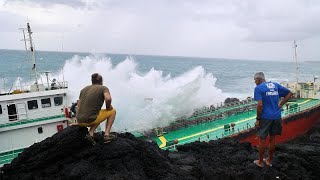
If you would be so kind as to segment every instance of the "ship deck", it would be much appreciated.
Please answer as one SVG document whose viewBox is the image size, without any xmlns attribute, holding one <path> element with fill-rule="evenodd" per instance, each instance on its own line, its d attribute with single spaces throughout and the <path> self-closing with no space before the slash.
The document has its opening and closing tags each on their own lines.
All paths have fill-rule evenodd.
<svg viewBox="0 0 320 180">
<path fill-rule="evenodd" d="M 178 139 L 178 144 L 181 145 L 196 141 L 202 141 L 206 142 L 211 140 L 215 140 L 241 132 L 254 127 L 254 124 L 256 116 L 256 112 L 255 108 L 246 111 L 238 112 L 215 120 L 197 124 L 169 132 L 165 132 L 161 135 L 153 138 L 160 148 L 167 149 L 174 149 L 173 141 Z M 284 110 L 282 112 L 282 117 L 286 117 L 316 106 L 320 104 L 320 99 L 298 99 L 292 102 L 289 102 L 290 105 L 288 109 L 284 106 Z M 220 113 L 226 111 L 231 108 L 230 107 L 224 109 L 220 109 Z M 230 127 L 231 123 L 235 124 L 234 128 Z"/>
</svg>

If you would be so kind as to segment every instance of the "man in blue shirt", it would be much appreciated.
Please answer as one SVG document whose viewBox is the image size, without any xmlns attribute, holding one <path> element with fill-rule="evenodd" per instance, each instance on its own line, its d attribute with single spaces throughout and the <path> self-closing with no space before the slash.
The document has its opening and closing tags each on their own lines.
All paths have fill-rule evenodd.
<svg viewBox="0 0 320 180">
<path fill-rule="evenodd" d="M 257 108 L 257 115 L 255 124 L 258 129 L 258 134 L 260 142 L 259 143 L 259 159 L 254 161 L 255 164 L 260 167 L 263 167 L 263 161 L 269 166 L 273 166 L 271 164 L 272 159 L 275 149 L 275 135 L 281 135 L 282 130 L 281 119 L 281 107 L 289 100 L 292 95 L 289 89 L 286 88 L 277 83 L 273 82 L 266 82 L 263 72 L 259 72 L 254 75 L 254 79 L 257 86 L 255 87 L 254 92 L 254 100 L 258 101 Z M 266 139 L 269 133 L 270 137 L 269 155 L 267 159 L 263 159 Z M 279 103 L 281 97 L 285 98 Z"/>
</svg>

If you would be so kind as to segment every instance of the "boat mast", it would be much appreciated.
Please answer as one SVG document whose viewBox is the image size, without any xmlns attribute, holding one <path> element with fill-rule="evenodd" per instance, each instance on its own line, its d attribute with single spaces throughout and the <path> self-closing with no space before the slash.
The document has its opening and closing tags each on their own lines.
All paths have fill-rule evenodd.
<svg viewBox="0 0 320 180">
<path fill-rule="evenodd" d="M 295 71 L 296 75 L 295 73 L 296 77 L 296 84 L 298 84 L 298 69 L 297 54 L 297 45 L 295 39 L 293 43 L 295 44 L 293 44 L 294 46 L 294 57 L 296 68 L 295 66 Z"/>
<path fill-rule="evenodd" d="M 30 46 L 30 50 L 32 54 L 32 61 L 33 65 L 32 70 L 34 71 L 35 77 L 35 84 L 37 87 L 37 89 L 39 92 L 38 81 L 37 69 L 36 65 L 35 52 L 34 48 L 31 33 L 32 35 L 32 33 L 29 23 L 27 23 L 27 30 L 29 37 Z"/>
<path fill-rule="evenodd" d="M 20 29 L 23 31 L 23 35 L 24 39 L 23 39 L 25 44 L 25 48 L 27 52 L 27 43 L 25 35 L 25 29 L 23 28 Z"/>
</svg>

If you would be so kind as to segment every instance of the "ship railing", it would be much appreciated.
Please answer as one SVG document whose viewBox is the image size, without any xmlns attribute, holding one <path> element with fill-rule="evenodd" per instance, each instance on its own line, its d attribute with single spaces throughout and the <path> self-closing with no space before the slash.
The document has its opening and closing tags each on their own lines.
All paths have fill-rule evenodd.
<svg viewBox="0 0 320 180">
<path fill-rule="evenodd" d="M 169 131 L 181 128 L 182 127 L 192 126 L 203 122 L 209 122 L 223 119 L 227 117 L 235 115 L 241 112 L 250 112 L 253 110 L 252 106 L 255 106 L 255 102 L 250 102 L 250 104 L 243 105 L 231 107 L 232 108 L 218 110 L 208 113 L 199 114 L 186 118 L 182 118 L 176 119 L 176 121 L 170 123 L 170 125 L 166 127 L 163 127 Z"/>
<path fill-rule="evenodd" d="M 47 84 L 37 84 L 27 85 L 13 86 L 9 89 L 0 89 L 0 95 L 18 94 L 32 92 L 41 91 L 45 91 L 59 89 L 63 89 L 68 88 L 68 82 L 66 81 L 62 81 L 60 82 L 56 82 L 55 84 L 51 84 L 50 86 Z"/>
<path fill-rule="evenodd" d="M 4 121 L 0 121 L 0 127 L 6 126 L 6 125 L 21 121 L 24 121 L 28 119 L 24 118 L 25 116 L 26 118 L 26 114 L 10 114 L 9 116 L 8 114 L 9 120 L 7 121 L 8 120 Z"/>
<path fill-rule="evenodd" d="M 233 102 L 227 103 L 222 102 L 215 105 L 206 106 L 202 108 L 198 109 L 195 110 L 194 114 L 202 114 L 218 110 L 221 110 L 231 108 L 238 106 L 244 105 L 250 105 L 255 103 L 252 98 L 247 98 L 247 99 L 240 101 Z"/>
<path fill-rule="evenodd" d="M 32 119 L 28 118 L 28 114 L 30 116 L 31 115 L 38 114 L 38 112 L 31 112 L 29 111 L 27 115 L 27 113 L 14 114 L 8 115 L 9 119 L 7 119 L 0 121 L 0 128 L 3 128 L 11 126 L 19 125 L 28 123 L 33 122 L 37 122 L 47 120 L 54 118 L 59 118 L 64 117 L 64 115 L 63 113 L 59 114 L 53 114 L 49 116 L 34 118 Z"/>
<path fill-rule="evenodd" d="M 253 102 L 251 102 L 246 104 L 236 103 L 230 103 L 232 104 L 225 105 L 222 107 L 217 108 L 213 110 L 208 111 L 204 110 L 199 112 L 200 111 L 196 111 L 193 115 L 188 118 L 185 119 L 187 120 L 191 120 L 197 118 L 205 117 L 213 115 L 217 115 L 226 113 L 227 114 L 232 113 L 243 112 L 243 110 L 247 111 L 251 110 L 250 106 L 253 106 L 257 103 Z M 240 111 L 237 111 L 238 110 Z"/>
<path fill-rule="evenodd" d="M 68 82 L 66 81 L 55 81 L 57 82 L 48 83 L 47 84 L 46 90 L 48 90 L 61 89 L 68 88 Z"/>
<path fill-rule="evenodd" d="M 284 110 L 283 113 L 284 116 L 288 116 L 288 115 L 296 113 L 301 112 L 308 109 L 316 106 L 320 104 L 320 101 L 312 100 L 312 101 L 305 104 L 302 104 L 295 107 L 290 108 L 289 106 L 289 108 Z"/>
<path fill-rule="evenodd" d="M 178 145 L 182 145 L 191 143 L 196 141 L 203 142 L 208 142 L 212 140 L 216 140 L 230 136 L 234 135 L 235 134 L 247 131 L 252 128 L 254 127 L 255 118 L 251 119 L 251 120 L 237 124 L 232 128 L 226 129 L 222 127 L 214 131 L 210 132 L 204 133 L 200 135 L 188 138 L 187 140 L 183 140 L 182 142 L 178 142 L 178 144 L 175 144 L 168 146 L 165 147 L 162 149 L 175 150 Z M 207 130 L 202 130 L 205 131 Z"/>
</svg>

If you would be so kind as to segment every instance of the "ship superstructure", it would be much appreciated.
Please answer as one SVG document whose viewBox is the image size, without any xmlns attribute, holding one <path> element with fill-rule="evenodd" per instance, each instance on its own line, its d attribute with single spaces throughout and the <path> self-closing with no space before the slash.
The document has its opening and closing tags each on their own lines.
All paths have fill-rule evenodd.
<svg viewBox="0 0 320 180">
<path fill-rule="evenodd" d="M 47 82 L 46 84 L 39 84 L 37 68 L 35 56 L 35 51 L 32 38 L 32 32 L 29 23 L 27 23 L 27 28 L 22 30 L 23 32 L 27 31 L 27 39 L 24 32 L 24 38 L 26 49 L 31 55 L 31 60 L 32 64 L 31 66 L 34 76 L 34 82 L 29 85 L 13 87 L 8 90 L 1 90 L 0 97 L 0 167 L 4 164 L 8 163 L 21 152 L 26 148 L 33 144 L 41 141 L 48 137 L 49 137 L 68 126 L 68 121 L 66 117 L 68 114 L 67 109 L 67 100 L 68 86 L 67 82 L 62 82 L 54 81 L 51 83 Z M 27 43 L 30 46 L 27 48 Z"/>
</svg>

